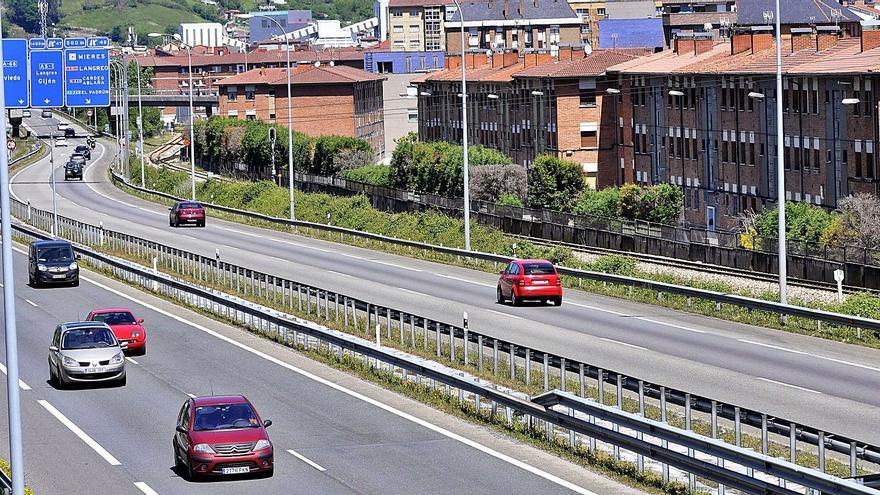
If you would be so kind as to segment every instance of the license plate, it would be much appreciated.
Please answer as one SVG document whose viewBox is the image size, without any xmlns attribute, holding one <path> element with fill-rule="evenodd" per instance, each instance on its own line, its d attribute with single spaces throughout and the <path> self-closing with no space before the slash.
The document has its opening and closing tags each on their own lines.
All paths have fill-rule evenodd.
<svg viewBox="0 0 880 495">
<path fill-rule="evenodd" d="M 549 282 L 546 280 L 536 280 L 532 282 L 534 283 L 532 284 L 539 285 L 547 285 Z"/>
<path fill-rule="evenodd" d="M 197 219 L 195 218 L 191 218 L 187 219 L 187 222 L 197 222 Z"/>
<path fill-rule="evenodd" d="M 55 279 L 61 279 L 65 278 L 65 275 L 61 274 L 57 275 L 53 275 L 52 278 Z"/>
<path fill-rule="evenodd" d="M 95 367 L 97 368 L 87 368 L 85 369 L 85 373 L 100 373 L 104 371 L 104 368 L 100 367 Z"/>
<path fill-rule="evenodd" d="M 249 466 L 244 466 L 242 467 L 232 467 L 222 468 L 222 474 L 226 475 L 235 474 L 240 474 L 249 473 Z"/>
</svg>

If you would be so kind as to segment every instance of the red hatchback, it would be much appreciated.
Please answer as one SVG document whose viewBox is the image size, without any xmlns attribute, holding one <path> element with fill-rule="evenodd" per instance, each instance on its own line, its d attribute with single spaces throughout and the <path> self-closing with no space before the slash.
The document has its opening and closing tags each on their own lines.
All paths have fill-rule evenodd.
<svg viewBox="0 0 880 495">
<path fill-rule="evenodd" d="M 185 473 L 188 479 L 204 475 L 232 475 L 261 473 L 269 477 L 274 473 L 273 448 L 265 429 L 272 424 L 270 420 L 261 420 L 251 403 L 244 396 L 208 396 L 188 399 L 182 406 L 177 419 L 176 433 L 173 438 L 173 446 L 175 466 L 179 473 Z"/>
<path fill-rule="evenodd" d="M 178 227 L 183 224 L 193 224 L 199 227 L 205 227 L 206 214 L 205 209 L 200 203 L 192 201 L 179 201 L 169 209 L 169 225 L 173 227 Z"/>
<path fill-rule="evenodd" d="M 558 306 L 562 304 L 563 293 L 560 278 L 553 264 L 546 260 L 517 260 L 510 263 L 500 274 L 500 278 L 497 287 L 497 302 L 500 304 L 509 299 L 512 305 L 516 306 L 525 300 L 532 300 L 551 301 Z"/>
<path fill-rule="evenodd" d="M 147 345 L 146 341 L 147 339 L 145 330 L 142 325 L 145 319 L 135 317 L 130 309 L 101 309 L 94 310 L 87 316 L 87 321 L 97 321 L 105 323 L 110 326 L 112 331 L 119 342 L 128 344 L 127 351 L 137 354 L 142 355 L 146 354 Z"/>
</svg>

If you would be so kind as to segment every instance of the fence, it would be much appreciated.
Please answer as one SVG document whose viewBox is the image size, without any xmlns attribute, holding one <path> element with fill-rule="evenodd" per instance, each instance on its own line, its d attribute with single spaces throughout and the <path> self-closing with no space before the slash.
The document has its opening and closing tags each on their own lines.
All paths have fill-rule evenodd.
<svg viewBox="0 0 880 495">
<path fill-rule="evenodd" d="M 685 228 L 639 221 L 628 221 L 571 214 L 548 210 L 523 208 L 473 200 L 471 213 L 477 222 L 511 234 L 569 244 L 685 260 L 768 274 L 778 274 L 777 239 L 749 236 L 749 241 L 756 249 L 740 248 L 741 233 L 710 231 L 698 228 Z M 880 290 L 880 251 L 850 246 L 834 248 L 804 241 L 787 241 L 788 271 L 790 277 L 835 284 L 834 271 L 843 268 L 848 285 Z M 365 194 L 374 208 L 392 212 L 410 212 L 429 209 L 435 209 L 451 215 L 462 215 L 463 199 L 373 185 L 340 178 L 297 173 L 298 188 L 306 191 L 345 195 Z"/>
<path fill-rule="evenodd" d="M 858 475 L 858 460 L 880 465 L 880 447 L 761 412 L 703 397 L 552 353 L 524 346 L 461 326 L 430 319 L 395 308 L 377 305 L 366 300 L 224 262 L 218 257 L 204 256 L 64 217 L 58 217 L 59 235 L 83 246 L 97 247 L 153 263 L 153 270 L 123 268 L 131 265 L 87 249 L 83 250 L 99 268 L 110 267 L 129 280 L 200 307 L 214 310 L 223 316 L 257 326 L 262 330 L 267 322 L 285 328 L 292 328 L 286 320 L 282 323 L 253 310 L 253 305 L 239 298 L 233 303 L 220 290 L 285 310 L 303 312 L 339 325 L 347 331 L 370 338 L 378 324 L 385 339 L 392 339 L 402 347 L 430 354 L 438 359 L 496 377 L 548 391 L 552 384 L 583 397 L 594 397 L 602 406 L 610 401 L 620 409 L 628 405 L 644 414 L 649 411 L 663 422 L 677 422 L 689 429 L 698 425 L 714 438 L 730 433 L 737 447 L 743 445 L 743 437 L 759 439 L 762 454 L 766 455 L 771 445 L 783 445 L 793 452 L 814 446 L 820 472 L 826 470 L 827 450 L 846 457 L 850 476 Z M 44 231 L 50 230 L 53 222 L 52 214 L 13 200 L 11 214 Z M 341 347 L 344 339 L 335 333 L 332 339 L 320 332 L 319 337 Z M 168 284 L 170 277 L 161 273 L 177 274 L 171 289 L 161 289 L 157 284 Z M 456 387 L 484 397 L 488 396 L 458 383 Z M 192 288 L 184 279 L 191 280 L 207 288 Z M 16 226 L 33 237 L 35 231 Z M 664 478 L 669 479 L 669 470 L 663 469 Z M 529 417 L 542 417 L 529 410 Z M 359 353 L 374 356 L 361 349 Z"/>
</svg>

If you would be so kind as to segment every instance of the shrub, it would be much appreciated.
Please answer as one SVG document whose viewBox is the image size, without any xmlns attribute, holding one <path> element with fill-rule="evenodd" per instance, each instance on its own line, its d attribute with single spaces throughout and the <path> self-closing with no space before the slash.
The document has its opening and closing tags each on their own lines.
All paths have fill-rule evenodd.
<svg viewBox="0 0 880 495">
<path fill-rule="evenodd" d="M 497 202 L 501 196 L 511 196 L 517 198 L 523 198 L 527 188 L 527 176 L 524 168 L 517 165 L 478 165 L 470 168 L 470 184 L 471 199 L 489 202 Z"/>
<path fill-rule="evenodd" d="M 858 292 L 848 296 L 843 303 L 836 305 L 830 309 L 834 311 L 872 319 L 880 319 L 880 298 L 872 294 L 864 292 Z"/>
<path fill-rule="evenodd" d="M 816 243 L 820 242 L 823 232 L 832 226 L 833 218 L 836 214 L 830 213 L 820 207 L 800 202 L 786 202 L 786 235 L 790 241 L 802 241 Z M 759 215 L 754 216 L 754 226 L 760 235 L 773 238 L 778 236 L 778 207 L 764 209 Z"/>
<path fill-rule="evenodd" d="M 543 155 L 535 158 L 529 173 L 529 206 L 533 208 L 546 208 L 561 211 L 567 211 L 575 202 L 584 185 L 581 167 L 578 164 L 549 155 Z"/>
<path fill-rule="evenodd" d="M 374 156 L 372 152 L 364 150 L 354 149 L 347 149 L 339 152 L 332 157 L 332 168 L 337 171 L 333 175 L 338 175 L 345 171 L 370 165 L 373 161 Z"/>
<path fill-rule="evenodd" d="M 674 224 L 678 222 L 682 214 L 683 208 L 683 194 L 680 189 L 669 184 L 660 184 L 648 187 L 643 187 L 633 184 L 627 184 L 620 188 L 619 211 L 619 216 L 624 219 L 633 220 L 640 220 L 666 224 Z"/>
<path fill-rule="evenodd" d="M 365 141 L 351 137 L 339 136 L 322 136 L 315 139 L 312 161 L 308 169 L 309 172 L 324 176 L 336 176 L 341 170 L 334 161 L 340 153 L 352 151 L 359 151 L 365 153 L 358 155 L 350 155 L 349 158 L 354 157 L 359 159 L 363 158 L 364 154 L 370 158 L 347 168 L 354 168 L 370 163 L 372 156 L 372 147 Z"/>
<path fill-rule="evenodd" d="M 391 167 L 384 165 L 368 165 L 357 168 L 343 170 L 341 176 L 346 179 L 358 182 L 387 187 L 391 185 L 390 179 Z"/>
<path fill-rule="evenodd" d="M 572 212 L 580 215 L 584 215 L 608 218 L 618 218 L 621 194 L 619 189 L 615 187 L 610 187 L 598 191 L 588 188 L 583 190 L 578 201 L 574 206 Z"/>
<path fill-rule="evenodd" d="M 620 255 L 604 255 L 599 257 L 592 263 L 591 268 L 594 271 L 614 274 L 626 276 L 633 276 L 636 271 L 636 260 L 632 258 Z"/>
<path fill-rule="evenodd" d="M 497 199 L 497 204 L 504 206 L 523 207 L 524 205 L 522 199 L 516 195 L 510 194 L 503 194 Z"/>
</svg>

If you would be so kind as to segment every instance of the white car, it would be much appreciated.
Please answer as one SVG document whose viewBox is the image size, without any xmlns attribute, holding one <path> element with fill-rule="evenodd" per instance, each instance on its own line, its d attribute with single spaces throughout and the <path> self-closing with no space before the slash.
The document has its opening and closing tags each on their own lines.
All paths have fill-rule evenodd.
<svg viewBox="0 0 880 495">
<path fill-rule="evenodd" d="M 31 116 L 31 111 L 26 109 L 22 111 L 22 116 L 25 118 L 30 118 Z"/>
<path fill-rule="evenodd" d="M 65 122 L 60 122 L 57 127 L 59 131 L 64 131 L 70 127 L 70 124 Z"/>
<path fill-rule="evenodd" d="M 61 136 L 62 137 L 56 137 L 54 141 L 55 141 L 55 147 L 67 147 L 68 143 L 65 137 Z"/>
</svg>

